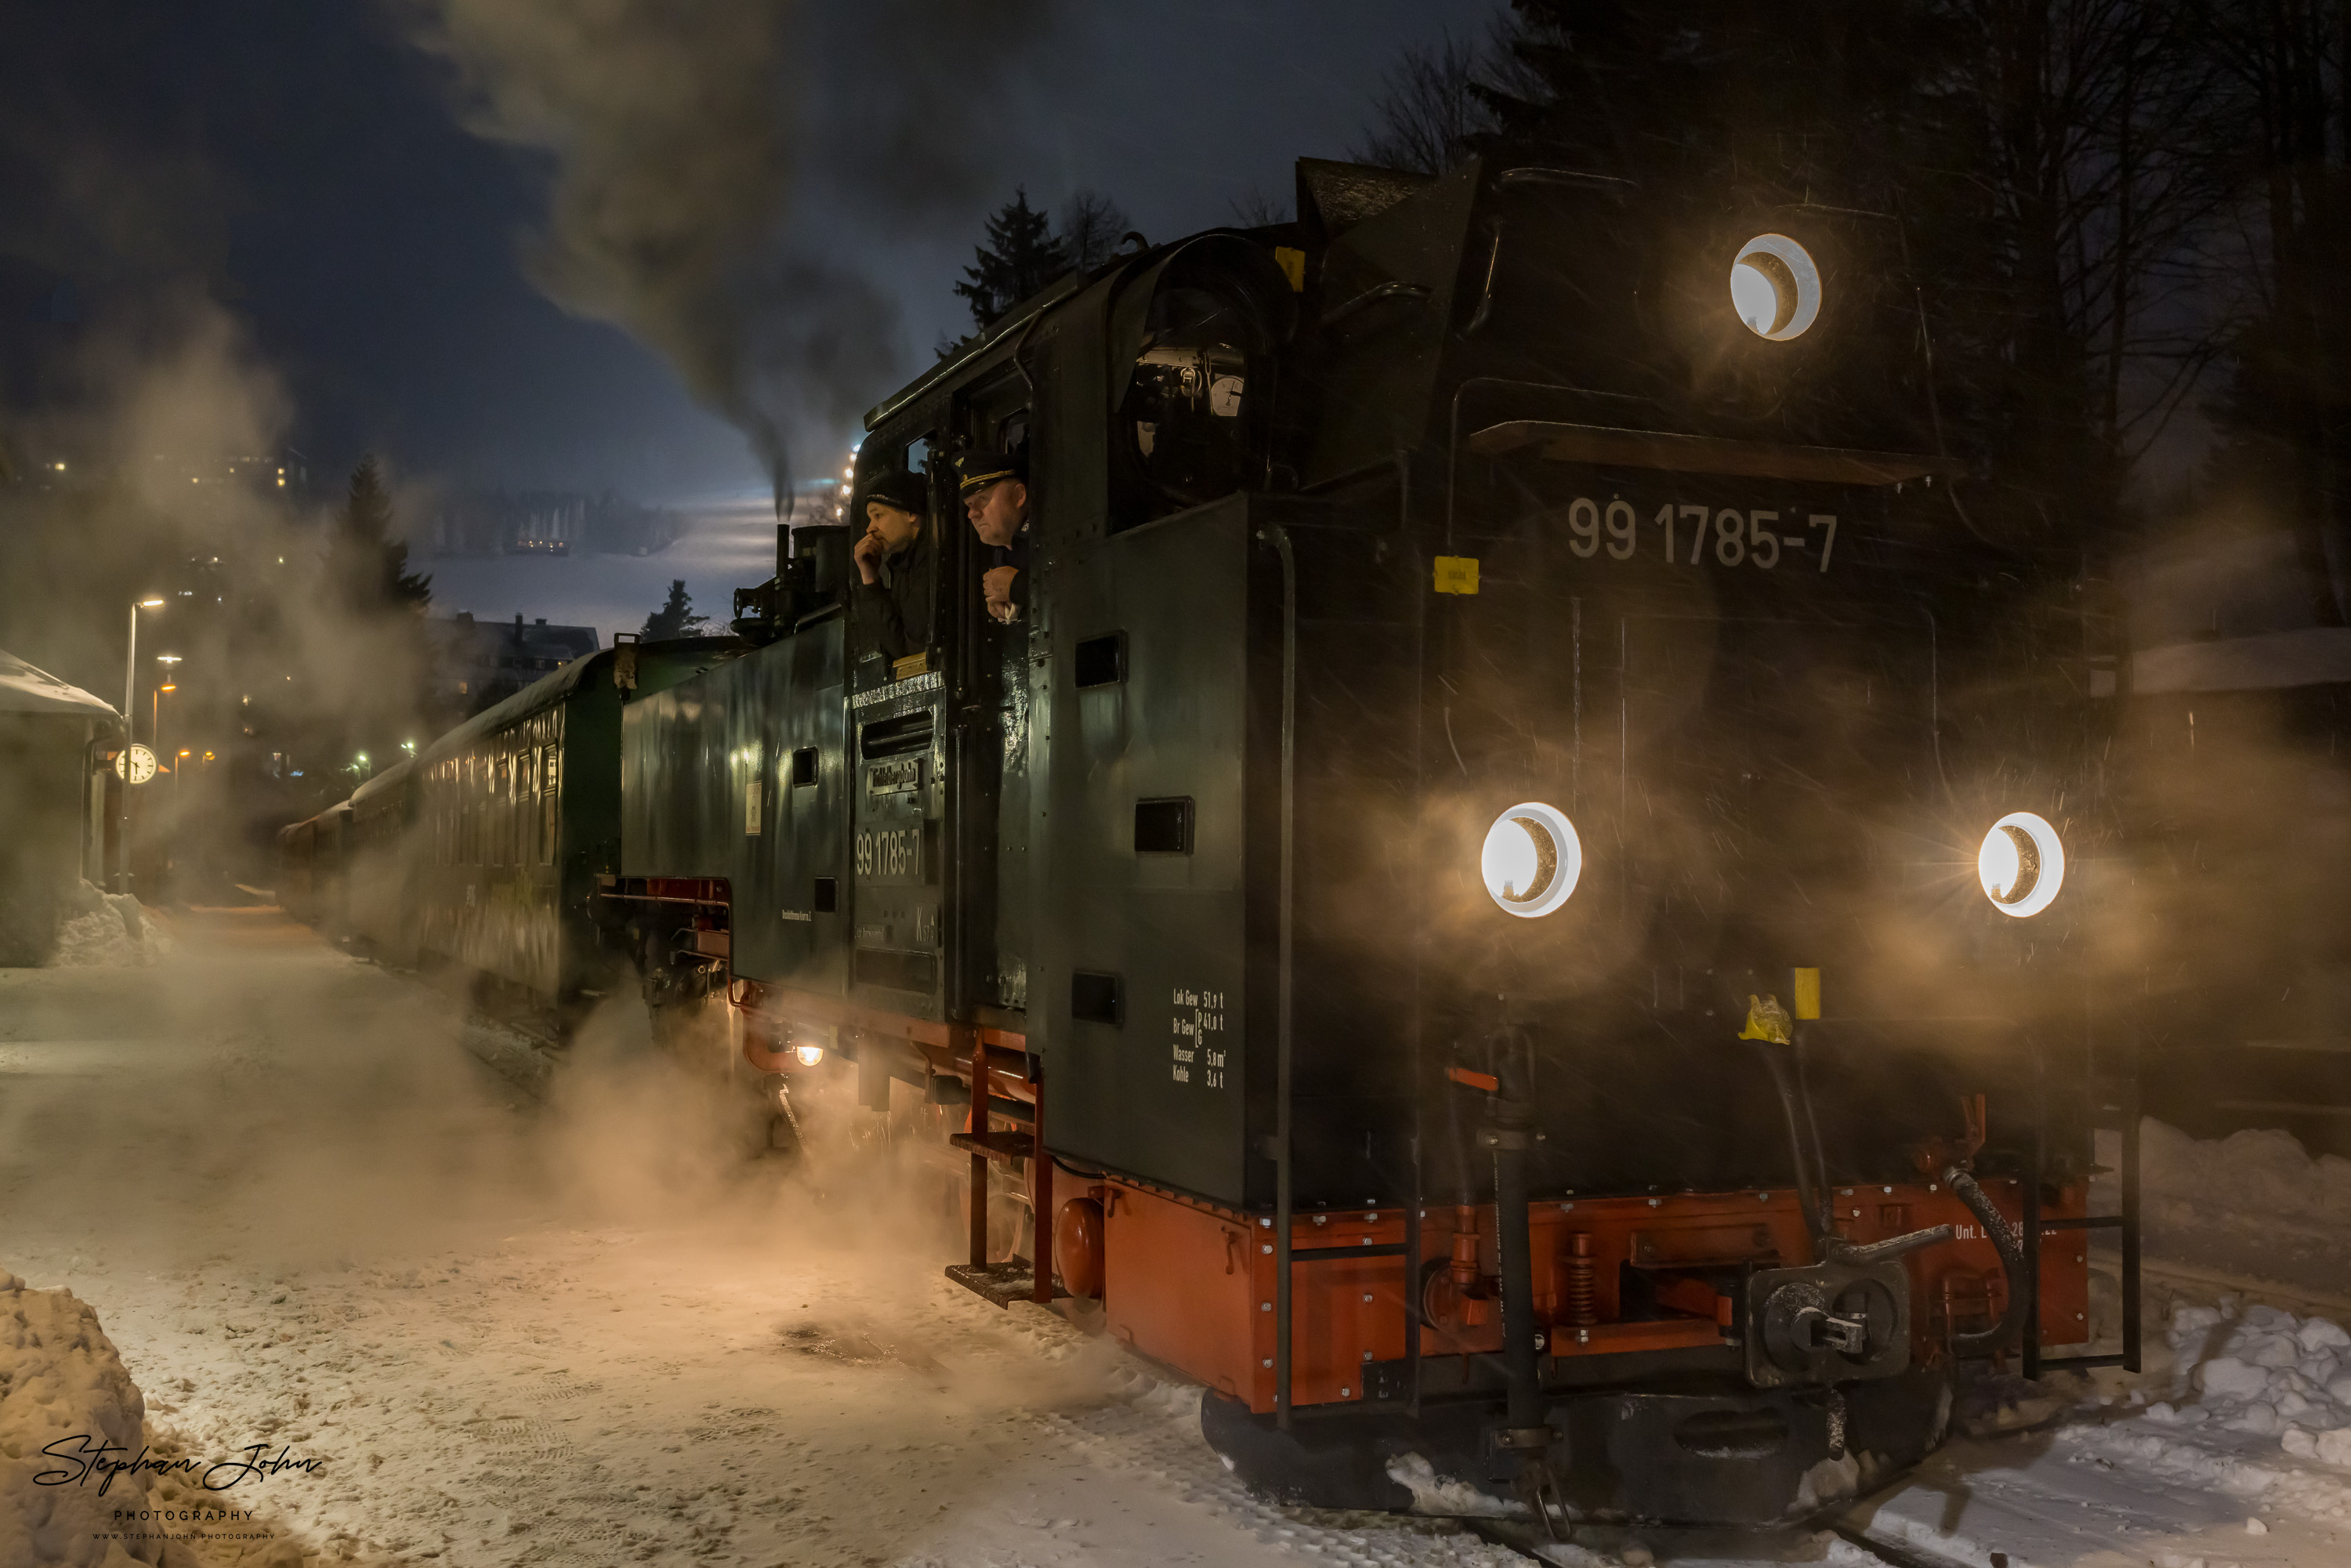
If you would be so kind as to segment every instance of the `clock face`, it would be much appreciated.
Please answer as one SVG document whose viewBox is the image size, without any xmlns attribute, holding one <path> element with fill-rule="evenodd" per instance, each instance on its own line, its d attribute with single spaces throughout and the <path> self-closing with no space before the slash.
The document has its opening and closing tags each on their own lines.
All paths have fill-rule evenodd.
<svg viewBox="0 0 2351 1568">
<path fill-rule="evenodd" d="M 133 743 L 126 753 L 118 755 L 114 765 L 118 775 L 134 785 L 146 783 L 153 779 L 157 771 L 157 760 L 153 752 L 143 745 Z"/>
</svg>

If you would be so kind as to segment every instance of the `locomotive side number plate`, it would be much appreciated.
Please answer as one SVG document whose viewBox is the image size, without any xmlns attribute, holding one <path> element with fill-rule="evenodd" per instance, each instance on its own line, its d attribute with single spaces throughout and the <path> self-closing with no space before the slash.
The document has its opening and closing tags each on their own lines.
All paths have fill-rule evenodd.
<svg viewBox="0 0 2351 1568">
<path fill-rule="evenodd" d="M 919 825 L 906 828 L 861 831 L 854 837 L 854 869 L 858 876 L 919 880 L 924 874 L 922 832 Z"/>
<path fill-rule="evenodd" d="M 1735 569 L 1746 566 L 1770 570 L 1812 559 L 1822 574 L 1831 570 L 1839 520 L 1833 515 L 1757 508 L 1743 509 L 1668 502 L 1653 511 L 1615 497 L 1604 505 L 1579 496 L 1566 508 L 1570 549 L 1576 557 L 1590 559 L 1604 549 L 1609 558 L 1624 561 L 1646 551 L 1661 550 L 1668 565 Z"/>
<path fill-rule="evenodd" d="M 1196 1083 L 1207 1089 L 1222 1089 L 1228 1082 L 1229 1049 L 1226 1032 L 1226 994 L 1177 986 L 1173 991 L 1171 1079 L 1176 1082 Z"/>
</svg>

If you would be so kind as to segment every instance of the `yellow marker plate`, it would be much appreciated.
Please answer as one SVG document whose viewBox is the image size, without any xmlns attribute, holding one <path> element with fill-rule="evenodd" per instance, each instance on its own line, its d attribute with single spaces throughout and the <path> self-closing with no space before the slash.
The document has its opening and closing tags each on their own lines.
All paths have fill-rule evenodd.
<svg viewBox="0 0 2351 1568">
<path fill-rule="evenodd" d="M 1799 1021 L 1821 1019 L 1821 970 L 1817 967 L 1798 967 L 1793 970 L 1793 984 L 1794 1015 Z"/>
<path fill-rule="evenodd" d="M 1439 593 L 1475 595 L 1479 592 L 1479 561 L 1477 558 L 1439 556 L 1435 559 L 1435 591 Z"/>
</svg>

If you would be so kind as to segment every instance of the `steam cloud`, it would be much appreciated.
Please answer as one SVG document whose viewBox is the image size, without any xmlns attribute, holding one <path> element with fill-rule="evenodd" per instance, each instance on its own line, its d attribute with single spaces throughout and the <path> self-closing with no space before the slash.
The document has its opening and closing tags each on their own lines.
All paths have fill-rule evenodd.
<svg viewBox="0 0 2351 1568">
<path fill-rule="evenodd" d="M 559 306 L 623 329 L 668 359 L 693 396 L 742 428 L 785 496 L 791 441 L 837 434 L 899 376 L 897 304 L 838 259 L 839 235 L 808 233 L 792 216 L 820 202 L 884 237 L 940 221 L 968 222 L 997 183 L 996 162 L 1008 138 L 1009 83 L 1055 16 L 1062 0 L 1012 0 L 983 7 L 953 0 L 726 0 L 683 7 L 656 0 L 432 0 L 414 27 L 418 43 L 453 63 L 461 120 L 475 135 L 549 156 L 553 166 L 546 224 L 524 250 L 528 275 Z"/>
</svg>

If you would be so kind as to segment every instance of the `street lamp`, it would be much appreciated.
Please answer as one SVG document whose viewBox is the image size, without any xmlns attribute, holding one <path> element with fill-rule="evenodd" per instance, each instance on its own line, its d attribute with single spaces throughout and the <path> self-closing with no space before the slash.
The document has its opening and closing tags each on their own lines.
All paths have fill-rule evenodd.
<svg viewBox="0 0 2351 1568">
<path fill-rule="evenodd" d="M 151 697 L 151 739 L 160 754 L 160 695 L 176 692 L 176 683 L 167 681 L 158 685 Z M 178 656 L 163 655 L 157 662 L 169 664 L 181 662 Z"/>
<path fill-rule="evenodd" d="M 136 644 L 139 610 L 162 608 L 165 601 L 161 596 L 149 595 L 134 601 L 129 608 L 129 636 L 126 662 L 125 700 L 121 709 L 125 729 L 123 738 L 126 752 L 131 741 L 131 715 L 135 695 Z M 127 771 L 121 794 L 118 832 L 120 845 L 117 893 L 127 894 L 131 892 L 131 792 Z"/>
</svg>

